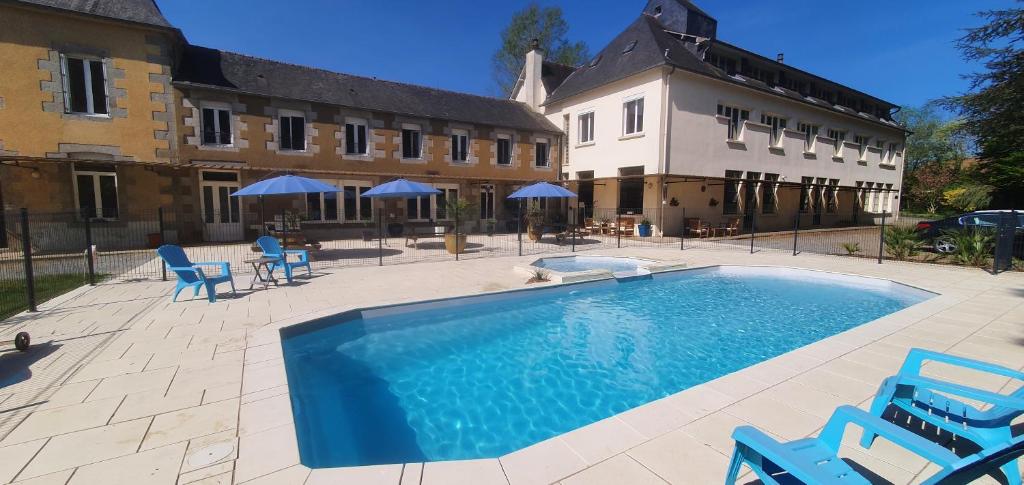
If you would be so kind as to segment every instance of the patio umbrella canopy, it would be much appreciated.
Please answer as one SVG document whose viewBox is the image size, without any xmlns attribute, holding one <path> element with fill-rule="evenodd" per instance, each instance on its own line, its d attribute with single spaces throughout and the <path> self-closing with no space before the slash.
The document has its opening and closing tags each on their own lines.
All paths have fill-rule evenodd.
<svg viewBox="0 0 1024 485">
<path fill-rule="evenodd" d="M 313 193 L 332 192 L 345 192 L 345 198 L 354 198 L 354 195 L 332 185 L 310 178 L 292 175 L 284 175 L 260 181 L 245 187 L 231 194 L 236 197 L 249 196 L 279 195 Z"/>
<path fill-rule="evenodd" d="M 544 182 L 539 182 L 517 190 L 506 198 L 512 199 L 535 198 L 576 198 L 576 194 L 560 186 Z"/>
<path fill-rule="evenodd" d="M 440 194 L 441 191 L 425 184 L 411 181 L 404 179 L 398 179 L 374 187 L 362 194 L 363 197 L 380 198 L 410 198 Z"/>
</svg>

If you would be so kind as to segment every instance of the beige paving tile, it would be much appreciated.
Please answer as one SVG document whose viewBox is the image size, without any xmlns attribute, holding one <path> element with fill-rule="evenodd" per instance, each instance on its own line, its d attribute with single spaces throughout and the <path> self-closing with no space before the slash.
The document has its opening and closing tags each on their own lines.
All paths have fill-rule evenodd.
<svg viewBox="0 0 1024 485">
<path fill-rule="evenodd" d="M 247 485 L 304 485 L 311 472 L 311 469 L 302 465 L 295 465 L 290 467 L 267 474 L 249 481 L 241 482 Z"/>
<path fill-rule="evenodd" d="M 236 428 L 239 404 L 237 400 L 229 400 L 201 406 L 189 408 L 158 415 L 154 419 L 143 443 L 141 449 L 146 450 L 227 430 Z"/>
<path fill-rule="evenodd" d="M 724 394 L 705 384 L 702 384 L 688 389 L 684 391 L 665 398 L 668 401 L 675 407 L 696 419 L 702 417 L 719 410 L 737 401 L 734 397 Z"/>
<path fill-rule="evenodd" d="M 34 455 L 42 448 L 46 441 L 44 438 L 39 440 L 0 447 L 0 483 L 6 483 L 14 479 Z"/>
<path fill-rule="evenodd" d="M 241 382 L 242 376 L 242 366 L 237 364 L 215 365 L 217 366 L 177 372 L 171 384 L 167 394 L 183 393 L 195 390 L 211 389 Z"/>
<path fill-rule="evenodd" d="M 646 440 L 645 436 L 617 417 L 612 417 L 591 424 L 562 435 L 561 439 L 574 451 L 589 464 L 595 464 L 641 443 Z"/>
<path fill-rule="evenodd" d="M 823 369 L 817 368 L 792 378 L 792 381 L 839 397 L 849 402 L 860 402 L 874 395 L 878 385 L 869 384 L 860 380 L 833 373 Z"/>
<path fill-rule="evenodd" d="M 230 484 L 233 473 L 234 465 L 234 461 L 230 460 L 187 472 L 180 472 L 178 479 L 178 483 L 183 485 L 198 482 L 210 480 L 216 482 L 220 480 L 215 478 L 226 475 Z M 186 458 L 190 455 L 186 452 Z"/>
<path fill-rule="evenodd" d="M 14 483 L 17 485 L 65 485 L 68 481 L 75 470 L 69 469 L 37 477 L 24 480 L 20 480 Z"/>
<path fill-rule="evenodd" d="M 785 381 L 763 392 L 764 396 L 783 403 L 795 409 L 809 413 L 821 418 L 823 422 L 831 416 L 836 407 L 846 404 L 852 404 L 850 401 L 817 389 L 791 381 Z"/>
<path fill-rule="evenodd" d="M 400 481 L 402 472 L 402 464 L 382 465 L 354 467 L 312 469 L 304 485 L 332 485 L 342 483 L 356 483 L 368 485 L 394 485 Z"/>
<path fill-rule="evenodd" d="M 239 417 L 239 435 L 243 436 L 291 423 L 293 419 L 290 397 L 287 393 L 276 396 L 248 403 L 241 405 Z"/>
<path fill-rule="evenodd" d="M 229 465 L 228 469 L 233 470 L 233 460 L 237 458 L 238 444 L 238 438 L 234 430 L 230 430 L 193 439 L 189 441 L 184 460 L 179 473 L 188 473 L 217 463 Z M 231 452 L 218 460 L 212 462 L 209 451 L 210 447 L 222 447 L 231 446 Z"/>
<path fill-rule="evenodd" d="M 241 382 L 236 382 L 234 383 L 206 389 L 203 395 L 203 404 L 207 404 L 220 401 L 232 399 L 239 399 L 241 391 Z"/>
<path fill-rule="evenodd" d="M 809 435 L 824 424 L 824 420 L 820 417 L 794 408 L 783 402 L 772 399 L 762 393 L 740 402 L 725 409 L 725 412 L 737 417 L 761 429 L 771 432 L 788 440 L 795 440 Z"/>
<path fill-rule="evenodd" d="M 703 444 L 708 446 L 725 455 L 730 455 L 735 444 L 731 434 L 736 427 L 750 425 L 750 423 L 732 415 L 726 412 L 717 412 L 686 425 L 681 430 Z"/>
<path fill-rule="evenodd" d="M 629 450 L 627 454 L 646 468 L 670 483 L 677 484 L 697 484 L 718 483 L 722 481 L 729 461 L 726 456 L 703 444 L 688 434 L 680 430 L 668 434 Z"/>
<path fill-rule="evenodd" d="M 560 481 L 564 485 L 620 485 L 624 484 L 639 485 L 661 485 L 666 483 L 665 481 L 627 455 L 618 455 Z"/>
<path fill-rule="evenodd" d="M 51 438 L 42 449 L 19 476 L 26 478 L 39 476 L 62 470 L 135 453 L 149 424 L 148 418 L 80 431 Z"/>
<path fill-rule="evenodd" d="M 122 398 L 113 398 L 104 400 L 66 406 L 58 408 L 34 412 L 11 432 L 0 444 L 10 444 L 28 441 L 37 439 L 105 425 L 121 402 Z"/>
<path fill-rule="evenodd" d="M 506 455 L 500 458 L 500 462 L 511 485 L 543 483 L 551 483 L 571 475 L 587 467 L 587 463 L 561 440 L 555 438 L 540 442 L 531 446 Z"/>
<path fill-rule="evenodd" d="M 646 438 L 652 438 L 676 429 L 694 420 L 697 416 L 677 407 L 671 399 L 666 398 L 650 402 L 619 414 L 616 417 Z"/>
<path fill-rule="evenodd" d="M 175 484 L 178 476 L 178 471 L 185 449 L 185 443 L 180 443 L 160 448 L 157 448 L 126 456 L 81 467 L 77 470 L 68 485 L 88 485 L 102 483 L 110 485 L 133 485 L 143 483 L 148 485 Z"/>
<path fill-rule="evenodd" d="M 478 460 L 469 460 L 430 462 L 423 464 L 420 485 L 509 485 L 498 459 L 480 459 Z"/>
<path fill-rule="evenodd" d="M 424 463 L 406 463 L 403 468 L 402 478 L 399 485 L 420 485 Z"/>
<path fill-rule="evenodd" d="M 88 381 L 132 373 L 136 373 L 142 371 L 148 361 L 150 356 L 146 355 L 90 363 L 83 366 L 68 380 L 68 383 L 72 383 Z"/>
<path fill-rule="evenodd" d="M 184 485 L 230 485 L 232 482 L 232 472 L 226 472 L 196 480 L 188 481 L 179 481 L 179 484 Z"/>
<path fill-rule="evenodd" d="M 242 437 L 239 442 L 239 458 L 236 462 L 235 476 L 236 482 L 244 482 L 299 464 L 299 453 L 294 426 L 290 424 Z"/>
<path fill-rule="evenodd" d="M 104 378 L 86 400 L 91 401 L 111 398 L 129 394 L 150 391 L 161 394 L 165 392 L 175 372 L 173 368 L 164 369 Z"/>
<path fill-rule="evenodd" d="M 287 378 L 284 365 L 283 360 L 271 360 L 254 364 L 246 365 L 242 388 L 242 394 L 247 394 L 276 387 L 287 384 Z"/>
<path fill-rule="evenodd" d="M 111 421 L 113 423 L 127 421 L 143 417 L 156 415 L 187 408 L 199 406 L 203 391 L 192 391 L 187 393 L 165 396 L 160 392 L 147 393 L 145 392 L 128 395 L 115 413 Z"/>
<path fill-rule="evenodd" d="M 38 410 L 52 409 L 69 405 L 82 403 L 86 398 L 100 382 L 99 380 L 93 380 L 62 385 L 52 394 L 47 398 L 45 402 L 36 408 Z"/>
</svg>

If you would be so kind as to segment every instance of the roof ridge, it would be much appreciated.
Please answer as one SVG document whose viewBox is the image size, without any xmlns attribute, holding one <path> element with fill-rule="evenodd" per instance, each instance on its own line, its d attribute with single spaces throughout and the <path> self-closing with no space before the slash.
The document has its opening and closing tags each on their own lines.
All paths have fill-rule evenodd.
<svg viewBox="0 0 1024 485">
<path fill-rule="evenodd" d="M 370 81 L 387 83 L 453 94 L 481 98 L 493 101 L 499 101 L 515 103 L 519 103 L 518 101 L 466 92 L 428 86 L 404 82 L 390 80 L 336 71 L 324 68 L 284 61 L 226 50 L 190 44 L 190 46 L 201 48 L 262 61 L 275 63 L 298 68 L 361 79 Z"/>
</svg>

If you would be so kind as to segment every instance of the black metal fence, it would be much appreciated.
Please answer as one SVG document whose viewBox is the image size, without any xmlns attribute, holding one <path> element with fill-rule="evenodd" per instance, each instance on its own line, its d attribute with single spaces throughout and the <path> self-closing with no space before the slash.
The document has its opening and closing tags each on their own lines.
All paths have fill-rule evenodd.
<svg viewBox="0 0 1024 485">
<path fill-rule="evenodd" d="M 922 240 L 916 226 L 920 219 L 860 211 L 853 220 L 830 222 L 812 208 L 767 214 L 761 209 L 725 215 L 704 207 L 671 206 L 630 209 L 578 209 L 569 204 L 568 210 L 548 211 L 542 216 L 524 213 L 501 219 L 462 218 L 462 213 L 445 220 L 395 221 L 382 210 L 372 214 L 333 214 L 338 220 L 313 220 L 306 214 L 284 212 L 261 214 L 211 211 L 193 215 L 169 210 L 119 212 L 116 220 L 89 219 L 75 212 L 42 213 L 25 210 L 4 213 L 3 241 L 0 245 L 0 320 L 85 284 L 142 279 L 173 279 L 153 250 L 161 244 L 181 244 L 192 261 L 229 261 L 234 274 L 253 273 L 252 260 L 261 256 L 254 239 L 263 235 L 271 235 L 290 248 L 310 248 L 313 269 L 362 265 L 386 265 L 500 256 L 537 255 L 618 248 L 659 248 L 685 251 L 696 248 L 783 252 L 795 255 L 807 253 L 869 259 L 881 262 L 922 262 L 969 265 L 990 268 L 992 272 L 1021 269 L 1024 241 L 1019 214 L 1009 214 L 993 227 L 974 228 L 959 241 L 961 248 L 945 254 L 934 251 L 931 240 Z"/>
</svg>

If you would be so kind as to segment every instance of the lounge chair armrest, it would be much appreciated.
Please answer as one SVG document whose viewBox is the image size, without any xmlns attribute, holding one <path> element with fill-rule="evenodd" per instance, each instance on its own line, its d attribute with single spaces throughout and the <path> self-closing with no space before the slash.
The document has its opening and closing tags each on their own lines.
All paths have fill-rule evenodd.
<svg viewBox="0 0 1024 485">
<path fill-rule="evenodd" d="M 285 253 L 287 255 L 297 255 L 300 261 L 304 262 L 308 260 L 308 250 L 286 250 Z"/>
<path fill-rule="evenodd" d="M 900 378 L 899 384 L 906 384 L 934 391 L 937 391 L 971 399 L 995 405 L 1016 409 L 1024 410 L 1024 398 L 1015 397 L 975 388 L 969 386 L 942 381 L 926 377 L 918 376 L 909 376 Z"/>
<path fill-rule="evenodd" d="M 942 353 L 913 347 L 908 354 L 899 373 L 903 375 L 919 375 L 921 367 L 925 361 L 933 361 L 1008 377 L 1024 381 L 1024 373 L 1016 370 L 982 361 Z"/>
<path fill-rule="evenodd" d="M 180 271 L 190 271 L 196 273 L 201 272 L 201 269 L 194 267 L 191 266 L 187 267 L 177 267 L 169 266 L 168 269 L 175 272 Z"/>
<path fill-rule="evenodd" d="M 732 436 L 736 443 L 737 450 L 746 455 L 744 448 L 751 450 L 785 470 L 794 477 L 805 483 L 831 483 L 835 477 L 824 474 L 816 464 L 810 463 L 794 455 L 785 444 L 779 442 L 755 428 L 750 426 L 739 426 L 733 431 Z"/>
<path fill-rule="evenodd" d="M 222 275 L 229 275 L 231 274 L 229 262 L 197 262 L 192 264 L 195 266 L 218 266 L 220 269 Z"/>
<path fill-rule="evenodd" d="M 956 454 L 932 442 L 898 426 L 868 413 L 854 406 L 844 405 L 836 409 L 818 437 L 834 450 L 838 451 L 847 425 L 852 424 L 872 433 L 876 434 L 943 467 L 950 465 L 960 459 Z"/>
</svg>

